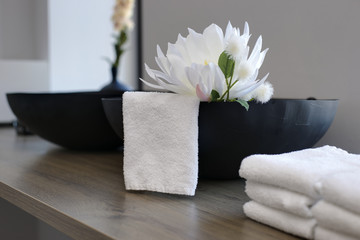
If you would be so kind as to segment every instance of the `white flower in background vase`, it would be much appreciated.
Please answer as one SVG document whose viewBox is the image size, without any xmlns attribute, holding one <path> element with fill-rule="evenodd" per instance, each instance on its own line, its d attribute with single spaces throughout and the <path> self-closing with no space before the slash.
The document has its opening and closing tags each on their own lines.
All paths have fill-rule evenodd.
<svg viewBox="0 0 360 240">
<path fill-rule="evenodd" d="M 116 32 L 114 35 L 115 40 L 114 47 L 115 57 L 114 61 L 108 59 L 108 61 L 111 65 L 111 69 L 112 81 L 111 83 L 102 88 L 102 91 L 125 91 L 130 89 L 117 81 L 118 70 L 120 62 L 120 59 L 125 50 L 124 51 L 124 46 L 128 39 L 128 35 L 129 31 L 133 28 L 134 24 L 132 19 L 134 7 L 134 0 L 116 0 L 113 14 L 111 18 L 113 25 L 114 31 Z"/>
<path fill-rule="evenodd" d="M 134 4 L 134 0 L 116 0 L 116 3 L 114 7 L 114 12 L 112 18 L 113 23 L 115 31 L 121 31 L 127 29 L 132 29 L 134 25 L 133 21 L 132 20 Z"/>
<path fill-rule="evenodd" d="M 229 102 L 236 101 L 248 109 L 248 101 L 253 99 L 263 103 L 268 101 L 271 98 L 273 91 L 271 84 L 267 84 L 263 89 L 264 94 L 252 94 L 255 90 L 264 84 L 268 74 L 260 80 L 257 79 L 260 68 L 263 62 L 268 49 L 262 50 L 262 36 L 258 38 L 253 49 L 249 55 L 250 50 L 248 43 L 250 38 L 249 27 L 247 23 L 245 23 L 243 34 L 240 33 L 240 29 L 233 27 L 229 21 L 225 34 L 219 26 L 212 24 L 205 29 L 202 34 L 196 32 L 190 28 L 188 36 L 183 37 L 179 34 L 177 41 L 173 44 L 169 42 L 166 56 L 157 45 L 157 56 L 155 59 L 161 71 L 150 69 L 145 63 L 145 68 L 149 76 L 155 80 L 155 84 L 141 79 L 145 84 L 156 89 L 166 89 L 176 93 L 190 95 L 199 97 L 201 101 Z M 257 96 L 261 96 L 258 100 Z"/>
</svg>

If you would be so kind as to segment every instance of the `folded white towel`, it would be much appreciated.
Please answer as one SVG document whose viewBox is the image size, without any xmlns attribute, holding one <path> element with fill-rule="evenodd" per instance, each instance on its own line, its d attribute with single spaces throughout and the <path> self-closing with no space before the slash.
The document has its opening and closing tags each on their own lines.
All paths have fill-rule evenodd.
<svg viewBox="0 0 360 240">
<path fill-rule="evenodd" d="M 326 201 L 346 209 L 352 212 L 355 212 L 360 215 L 360 168 L 355 167 L 350 171 L 337 173 L 330 176 L 325 177 L 322 182 L 320 190 L 321 194 Z"/>
<path fill-rule="evenodd" d="M 316 183 L 318 183 L 321 178 L 327 175 L 352 168 L 354 163 L 360 165 L 359 156 L 347 153 L 347 152 L 338 148 L 329 146 L 319 147 L 321 148 L 310 149 L 275 155 L 253 155 L 246 158 L 242 161 L 241 167 L 239 172 L 241 177 L 254 181 L 269 184 L 287 189 L 291 191 L 296 191 L 315 199 L 317 199 L 321 197 L 314 187 Z"/>
<path fill-rule="evenodd" d="M 124 171 L 125 185 L 127 190 L 146 190 L 177 194 L 190 195 L 194 195 L 197 183 L 198 169 L 198 120 L 199 102 L 198 98 L 194 97 L 168 93 L 132 92 L 126 92 L 123 96 L 124 147 Z"/>
<path fill-rule="evenodd" d="M 359 238 L 354 237 L 341 233 L 336 232 L 322 227 L 317 226 L 315 229 L 314 239 L 317 240 L 359 240 Z"/>
<path fill-rule="evenodd" d="M 313 230 L 316 224 L 315 219 L 309 218 L 304 218 L 288 213 L 265 206 L 254 201 L 249 201 L 244 206 L 244 211 L 245 215 L 254 220 L 268 225 L 300 237 L 303 237 L 309 239 L 313 239 Z"/>
<path fill-rule="evenodd" d="M 305 195 L 282 188 L 266 184 L 256 182 L 250 181 L 246 181 L 245 191 L 250 198 L 255 201 L 266 206 L 306 218 L 310 218 L 313 216 L 310 208 L 315 204 L 317 200 L 311 198 Z"/>
<path fill-rule="evenodd" d="M 354 237 L 360 238 L 360 216 L 354 213 L 327 202 L 321 199 L 312 209 L 315 218 L 320 226 L 337 232 L 347 234 Z"/>
</svg>

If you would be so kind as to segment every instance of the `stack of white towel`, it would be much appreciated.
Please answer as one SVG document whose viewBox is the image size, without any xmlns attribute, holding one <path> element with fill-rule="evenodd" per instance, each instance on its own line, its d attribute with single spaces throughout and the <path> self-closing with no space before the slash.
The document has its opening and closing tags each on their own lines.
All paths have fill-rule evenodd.
<svg viewBox="0 0 360 240">
<path fill-rule="evenodd" d="M 246 158 L 242 161 L 240 172 L 240 176 L 247 179 L 246 186 L 246 192 L 252 200 L 244 205 L 244 211 L 247 216 L 255 220 L 295 235 L 310 239 L 314 238 L 314 231 L 317 224 L 317 216 L 316 212 L 312 211 L 312 207 L 322 198 L 321 191 L 325 191 L 321 181 L 329 176 L 341 172 L 348 171 L 360 165 L 360 158 L 356 155 L 350 154 L 343 150 L 335 147 L 327 146 L 318 148 L 310 149 L 276 155 L 253 155 Z M 333 228 L 322 228 L 324 231 Z"/>
<path fill-rule="evenodd" d="M 324 240 L 332 239 L 333 240 L 349 240 L 360 239 L 360 169 L 355 167 L 353 169 L 345 172 L 341 172 L 327 177 L 323 180 L 320 188 L 320 192 L 323 197 L 323 200 L 319 201 L 312 209 L 313 214 L 318 223 L 318 227 L 315 230 L 315 239 Z"/>
</svg>

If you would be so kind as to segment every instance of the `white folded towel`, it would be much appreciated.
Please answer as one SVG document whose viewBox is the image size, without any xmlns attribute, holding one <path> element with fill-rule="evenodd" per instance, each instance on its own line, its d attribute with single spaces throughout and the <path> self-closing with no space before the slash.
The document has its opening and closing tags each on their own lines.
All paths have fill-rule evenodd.
<svg viewBox="0 0 360 240">
<path fill-rule="evenodd" d="M 312 213 L 310 209 L 316 202 L 317 200 L 311 198 L 305 195 L 282 188 L 266 184 L 255 182 L 248 180 L 246 182 L 245 191 L 248 196 L 253 200 L 263 205 L 306 218 L 310 218 L 313 217 Z"/>
<path fill-rule="evenodd" d="M 336 232 L 322 227 L 317 226 L 315 229 L 314 239 L 317 240 L 359 240 L 359 238 L 354 237 L 341 233 Z"/>
<path fill-rule="evenodd" d="M 360 215 L 360 169 L 355 166 L 351 171 L 341 172 L 325 177 L 322 182 L 320 190 L 321 194 L 326 201 L 346 209 L 352 212 L 356 213 Z"/>
<path fill-rule="evenodd" d="M 347 234 L 356 238 L 360 238 L 360 215 L 359 215 L 327 202 L 321 199 L 312 209 L 312 211 L 316 220 L 317 220 L 319 226 L 341 233 Z"/>
<path fill-rule="evenodd" d="M 327 146 L 318 148 L 310 149 L 275 155 L 252 155 L 246 158 L 242 161 L 239 173 L 241 177 L 254 181 L 269 184 L 287 189 L 291 191 L 296 191 L 317 200 L 321 197 L 314 186 L 325 176 L 333 173 L 350 169 L 356 164 L 360 165 L 359 156 L 357 155 L 350 154 L 343 150 L 335 147 Z"/>
<path fill-rule="evenodd" d="M 198 169 L 198 120 L 199 102 L 198 98 L 179 94 L 146 92 L 126 92 L 123 96 L 124 147 L 124 171 L 125 185 L 127 190 L 145 190 L 177 194 L 190 195 L 194 195 L 197 183 Z"/>
<path fill-rule="evenodd" d="M 313 230 L 316 224 L 315 219 L 309 218 L 304 218 L 288 213 L 265 206 L 254 201 L 251 201 L 244 204 L 244 211 L 245 215 L 254 220 L 268 225 L 292 234 L 309 239 L 313 239 Z"/>
</svg>

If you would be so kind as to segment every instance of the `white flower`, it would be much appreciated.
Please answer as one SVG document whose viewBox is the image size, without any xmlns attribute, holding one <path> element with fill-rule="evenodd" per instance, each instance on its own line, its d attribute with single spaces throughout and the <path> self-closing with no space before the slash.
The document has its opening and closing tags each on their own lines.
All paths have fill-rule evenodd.
<svg viewBox="0 0 360 240">
<path fill-rule="evenodd" d="M 166 89 L 181 94 L 197 96 L 203 101 L 209 101 L 212 90 L 216 90 L 222 97 L 227 95 L 234 99 L 239 99 L 248 100 L 246 96 L 251 92 L 264 83 L 268 75 L 259 81 L 257 78 L 259 70 L 266 54 L 267 50 L 261 51 L 262 43 L 261 35 L 257 41 L 249 57 L 249 49 L 248 42 L 250 37 L 248 24 L 246 22 L 242 36 L 238 28 L 233 28 L 230 21 L 227 26 L 225 35 L 219 26 L 212 24 L 205 29 L 202 34 L 198 33 L 189 28 L 189 34 L 185 38 L 179 35 L 177 41 L 173 44 L 169 43 L 166 56 L 157 45 L 157 56 L 155 59 L 161 71 L 150 69 L 145 63 L 145 68 L 149 76 L 155 80 L 156 84 L 141 79 L 145 84 L 157 89 Z M 223 71 L 218 65 L 219 57 L 224 51 L 235 63 L 233 76 L 229 79 L 225 78 Z"/>
<path fill-rule="evenodd" d="M 253 65 L 248 63 L 247 61 L 244 61 L 237 64 L 236 72 L 237 71 L 238 78 L 241 80 L 247 79 L 254 74 L 256 70 Z"/>
<path fill-rule="evenodd" d="M 252 92 L 264 83 L 267 78 L 269 74 L 265 75 L 261 80 L 256 80 L 256 79 L 258 75 L 258 69 L 250 78 L 245 81 L 239 81 L 230 92 L 230 99 L 236 98 L 241 99 L 248 101 L 248 99 L 247 95 Z"/>
<path fill-rule="evenodd" d="M 248 55 L 248 51 L 249 49 L 247 45 L 246 44 L 245 39 L 240 36 L 233 35 L 228 41 L 226 44 L 225 50 L 227 54 L 232 56 L 234 60 L 238 60 Z"/>
<path fill-rule="evenodd" d="M 252 94 L 252 97 L 258 102 L 264 103 L 268 102 L 273 94 L 274 90 L 272 84 L 268 82 L 265 82 L 257 88 Z"/>
<path fill-rule="evenodd" d="M 193 63 L 190 67 L 186 67 L 186 72 L 188 79 L 191 79 L 192 86 L 195 86 L 196 91 L 196 95 L 198 96 L 200 100 L 205 101 L 210 101 L 210 98 L 212 90 L 215 90 L 220 93 L 224 93 L 225 83 L 225 79 L 224 75 L 219 67 L 215 63 L 210 62 L 210 63 L 206 65 L 199 64 Z"/>
<path fill-rule="evenodd" d="M 185 38 L 179 35 L 175 44 L 169 43 L 166 57 L 158 45 L 157 47 L 157 56 L 155 59 L 161 71 L 154 70 L 150 69 L 145 63 L 145 69 L 151 78 L 152 78 L 156 81 L 157 85 L 142 80 L 143 82 L 151 87 L 158 89 L 166 89 L 177 93 L 191 95 L 196 95 L 196 88 L 197 84 L 200 84 L 200 79 L 206 79 L 206 77 L 201 74 L 206 74 L 207 72 L 218 73 L 222 73 L 221 70 L 217 65 L 218 58 L 224 48 L 224 39 L 222 30 L 217 25 L 213 24 L 204 30 L 203 34 L 197 33 L 191 29 L 189 29 L 189 35 Z M 196 69 L 198 75 L 195 75 L 193 69 Z M 203 80 L 203 82 L 209 83 L 211 80 Z M 222 79 L 225 85 L 225 80 L 223 74 L 222 75 Z M 208 92 L 204 88 L 203 89 L 207 94 Z M 202 67 L 206 70 L 201 71 Z M 209 66 L 208 69 L 204 67 Z"/>
<path fill-rule="evenodd" d="M 134 0 L 117 0 L 115 5 L 114 8 L 114 12 L 112 18 L 111 18 L 113 22 L 114 28 L 116 31 L 120 31 L 126 29 L 124 28 L 132 29 L 134 24 L 131 18 L 133 14 L 134 2 Z"/>
</svg>

